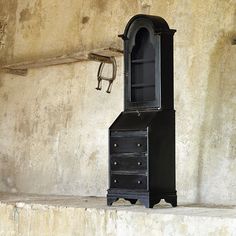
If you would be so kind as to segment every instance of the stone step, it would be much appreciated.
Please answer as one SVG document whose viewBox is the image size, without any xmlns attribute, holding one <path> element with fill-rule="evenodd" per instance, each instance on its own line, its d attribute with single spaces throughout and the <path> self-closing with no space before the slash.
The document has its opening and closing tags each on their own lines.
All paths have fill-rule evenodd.
<svg viewBox="0 0 236 236">
<path fill-rule="evenodd" d="M 236 235 L 236 206 L 217 206 L 189 205 L 183 204 L 175 208 L 173 208 L 166 204 L 157 205 L 152 209 L 147 209 L 140 205 L 131 205 L 124 200 L 120 200 L 111 207 L 106 207 L 106 198 L 67 196 L 50 196 L 15 194 L 0 193 L 0 236 L 32 236 L 78 236 L 134 236 L 172 236 L 195 235 L 199 236 L 210 235 L 215 236 L 220 235 L 224 236 L 231 235 Z"/>
</svg>

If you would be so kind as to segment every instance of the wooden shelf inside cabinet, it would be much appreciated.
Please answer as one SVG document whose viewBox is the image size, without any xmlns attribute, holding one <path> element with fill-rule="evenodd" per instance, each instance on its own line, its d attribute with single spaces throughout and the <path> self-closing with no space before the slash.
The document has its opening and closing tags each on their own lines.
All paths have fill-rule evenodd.
<svg viewBox="0 0 236 236">
<path fill-rule="evenodd" d="M 74 63 L 83 61 L 87 61 L 91 60 L 96 61 L 100 61 L 108 63 L 110 62 L 110 57 L 116 57 L 121 56 L 123 55 L 123 51 L 116 48 L 98 48 L 100 49 L 96 49 L 88 51 L 82 51 L 49 58 L 40 59 L 31 61 L 25 61 L 12 64 L 10 64 L 4 65 L 0 67 L 0 71 L 7 73 L 15 74 L 24 76 L 27 75 L 28 69 L 44 67 L 57 65 Z"/>
<path fill-rule="evenodd" d="M 141 63 L 139 64 L 144 63 L 153 63 L 156 61 L 153 59 L 134 59 L 130 61 L 132 62 L 130 63 L 134 63 L 132 64 L 136 63 L 138 64 Z"/>
<path fill-rule="evenodd" d="M 155 84 L 150 84 L 140 83 L 138 84 L 132 84 L 131 87 L 134 88 L 140 88 L 151 87 L 155 87 Z"/>
</svg>

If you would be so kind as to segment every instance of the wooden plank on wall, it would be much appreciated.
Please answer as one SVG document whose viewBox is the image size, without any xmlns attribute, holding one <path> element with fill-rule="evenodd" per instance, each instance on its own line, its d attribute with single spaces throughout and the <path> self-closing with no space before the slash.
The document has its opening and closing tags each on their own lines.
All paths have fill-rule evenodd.
<svg viewBox="0 0 236 236">
<path fill-rule="evenodd" d="M 4 65 L 1 67 L 1 71 L 8 73 L 20 75 L 25 75 L 27 74 L 27 70 L 33 68 L 37 68 L 51 66 L 65 64 L 73 63 L 83 61 L 93 60 L 97 61 L 100 60 L 93 55 L 98 55 L 102 58 L 108 58 L 112 56 L 115 57 L 123 55 L 123 51 L 115 48 L 101 48 L 99 49 L 95 49 L 88 52 L 89 51 L 82 52 L 78 52 L 71 54 L 64 55 L 50 58 L 41 59 L 33 61 L 28 61 L 20 62 L 12 64 Z"/>
</svg>

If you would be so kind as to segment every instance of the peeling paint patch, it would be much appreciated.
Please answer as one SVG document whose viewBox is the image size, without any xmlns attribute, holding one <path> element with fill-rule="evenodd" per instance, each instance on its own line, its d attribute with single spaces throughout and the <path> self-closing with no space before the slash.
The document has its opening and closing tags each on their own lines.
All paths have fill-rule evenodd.
<svg viewBox="0 0 236 236">
<path fill-rule="evenodd" d="M 1 182 L 1 191 L 6 191 L 6 190 L 13 193 L 17 192 L 16 181 L 16 171 L 13 157 L 6 154 L 0 152 L 0 164 Z"/>
<path fill-rule="evenodd" d="M 0 64 L 6 64 L 11 60 L 13 56 L 14 45 L 15 37 L 14 39 L 16 27 L 15 25 L 16 19 L 16 13 L 18 2 L 19 1 L 13 0 L 9 0 L 5 1 L 0 1 L 0 21 L 5 23 L 4 24 L 8 23 L 4 27 L 2 23 L 1 29 L 2 28 L 1 32 L 6 32 L 2 34 L 0 32 L 0 40 L 1 44 L 0 49 Z"/>
<path fill-rule="evenodd" d="M 30 124 L 28 120 L 24 120 L 20 122 L 18 128 L 18 132 L 22 133 L 24 136 L 25 137 L 29 137 L 31 135 Z"/>
<path fill-rule="evenodd" d="M 107 0 L 102 0 L 98 1 L 98 2 L 97 6 L 100 11 L 102 12 L 106 10 L 108 2 Z"/>
<path fill-rule="evenodd" d="M 7 24 L 7 20 L 8 18 L 7 17 L 1 18 L 0 16 L 0 49 L 5 48 L 6 44 L 6 40 Z"/>
<path fill-rule="evenodd" d="M 88 23 L 88 22 L 90 18 L 87 16 L 86 16 L 82 18 L 82 24 L 84 24 Z"/>
<path fill-rule="evenodd" d="M 48 126 L 48 135 L 53 136 L 55 135 L 57 130 L 56 129 L 56 124 L 55 123 L 53 124 Z"/>
<path fill-rule="evenodd" d="M 138 0 L 138 1 L 140 5 L 140 11 L 145 14 L 150 14 L 150 9 L 152 5 L 152 0 Z"/>
<path fill-rule="evenodd" d="M 6 93 L 4 93 L 3 98 L 4 101 L 8 101 L 8 94 Z"/>
<path fill-rule="evenodd" d="M 20 17 L 19 21 L 22 23 L 22 22 L 29 21 L 32 17 L 33 15 L 28 8 L 24 9 L 20 12 Z"/>
<path fill-rule="evenodd" d="M 93 151 L 89 157 L 89 162 L 95 162 L 97 159 L 98 151 L 94 151 L 94 153 Z"/>
<path fill-rule="evenodd" d="M 40 30 L 43 26 L 44 28 L 44 18 L 42 17 L 41 4 L 41 0 L 37 0 L 33 6 L 34 7 L 27 7 L 21 10 L 20 14 L 19 23 L 21 23 L 21 31 L 24 38 L 33 37 L 34 37 L 38 38 L 40 35 Z"/>
</svg>

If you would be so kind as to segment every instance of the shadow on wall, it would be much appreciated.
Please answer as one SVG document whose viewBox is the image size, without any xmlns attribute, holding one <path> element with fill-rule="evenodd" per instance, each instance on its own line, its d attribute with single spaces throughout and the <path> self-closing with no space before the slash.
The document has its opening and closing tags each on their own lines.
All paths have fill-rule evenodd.
<svg viewBox="0 0 236 236">
<path fill-rule="evenodd" d="M 209 202 L 213 193 L 215 196 L 219 187 L 223 193 L 225 187 L 228 194 L 236 190 L 229 187 L 236 187 L 232 183 L 235 178 L 236 168 L 236 140 L 235 121 L 236 105 L 235 101 L 236 81 L 236 45 L 232 45 L 232 39 L 236 37 L 236 32 L 226 32 L 222 33 L 215 46 L 210 57 L 210 70 L 208 78 L 207 93 L 205 102 L 204 119 L 200 132 L 200 139 L 198 163 L 198 182 L 197 184 L 198 190 L 196 202 Z M 219 194 L 218 198 L 223 201 L 223 197 Z"/>
</svg>

